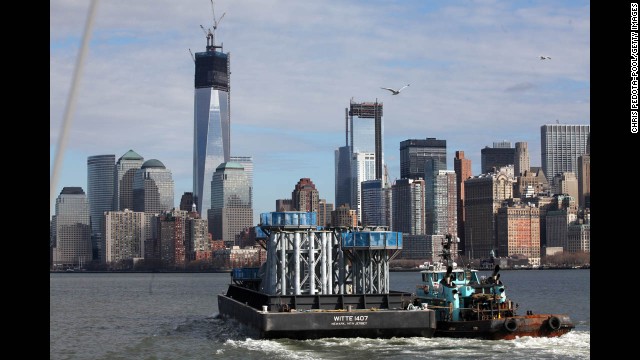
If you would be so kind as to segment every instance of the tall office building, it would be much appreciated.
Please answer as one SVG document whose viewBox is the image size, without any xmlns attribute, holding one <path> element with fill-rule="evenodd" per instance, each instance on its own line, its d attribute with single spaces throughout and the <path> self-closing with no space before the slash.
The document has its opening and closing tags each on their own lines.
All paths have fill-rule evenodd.
<svg viewBox="0 0 640 360">
<path fill-rule="evenodd" d="M 515 154 L 515 148 L 512 148 L 510 142 L 494 142 L 492 147 L 486 147 L 481 150 L 481 173 L 485 174 L 492 172 L 494 168 L 498 169 L 498 168 L 514 164 Z"/>
<path fill-rule="evenodd" d="M 386 201 L 385 190 L 382 179 L 376 179 L 361 182 L 361 196 L 362 226 L 388 226 L 386 215 L 388 206 Z"/>
<path fill-rule="evenodd" d="M 578 157 L 578 167 L 577 171 L 578 179 L 578 206 L 583 209 L 590 208 L 590 136 L 589 134 L 587 140 L 586 153 Z"/>
<path fill-rule="evenodd" d="M 424 179 L 425 187 L 425 234 L 430 235 L 436 234 L 434 226 L 438 215 L 438 211 L 442 211 L 442 209 L 437 209 L 436 202 L 436 178 L 441 170 L 442 171 L 447 169 L 441 169 L 442 165 L 438 158 L 426 157 L 424 160 L 424 173 L 422 177 Z"/>
<path fill-rule="evenodd" d="M 221 163 L 230 162 L 230 53 L 224 53 L 221 46 L 215 45 L 215 34 L 209 30 L 207 37 L 206 51 L 195 53 L 194 105 L 193 191 L 197 210 L 204 219 L 211 205 L 211 189 L 210 185 L 213 174 Z"/>
<path fill-rule="evenodd" d="M 246 174 L 251 188 L 251 193 L 250 195 L 251 199 L 252 204 L 253 202 L 253 195 L 252 191 L 253 187 L 253 181 L 254 165 L 252 156 L 231 156 L 229 161 L 238 163 L 242 165 Z"/>
<path fill-rule="evenodd" d="M 579 185 L 578 180 L 573 172 L 564 172 L 559 174 L 554 177 L 554 183 L 557 184 L 556 189 L 556 194 L 565 194 L 571 196 L 576 202 L 576 206 L 579 206 L 579 190 L 578 192 Z"/>
<path fill-rule="evenodd" d="M 392 187 L 392 231 L 400 232 L 412 235 L 425 235 L 425 182 L 421 179 L 417 180 L 405 178 L 397 180 Z"/>
<path fill-rule="evenodd" d="M 351 99 L 349 108 L 345 108 L 345 145 L 335 150 L 335 202 L 336 208 L 345 204 L 351 209 L 357 210 L 359 220 L 358 204 L 360 196 L 359 187 L 359 182 L 363 181 L 362 175 L 360 178 L 354 177 L 359 172 L 363 175 L 362 167 L 372 168 L 368 164 L 364 166 L 363 159 L 356 154 L 368 154 L 366 162 L 373 161 L 373 177 L 367 176 L 363 180 L 376 179 L 383 179 L 384 164 L 383 145 L 383 104 L 378 102 L 355 102 Z"/>
<path fill-rule="evenodd" d="M 446 150 L 446 140 L 440 140 L 433 138 L 427 138 L 425 139 L 411 139 L 400 142 L 400 177 L 403 179 L 424 179 L 425 175 L 425 163 L 427 159 L 431 159 L 435 162 L 431 169 L 434 173 L 438 171 L 447 169 Z"/>
<path fill-rule="evenodd" d="M 351 183 L 352 185 L 351 158 L 352 154 L 350 146 L 343 146 L 335 150 L 335 170 L 335 203 L 336 207 L 346 204 L 350 206 L 351 204 Z"/>
<path fill-rule="evenodd" d="M 373 153 L 375 158 L 375 179 L 382 179 L 384 158 L 383 151 L 384 147 L 383 140 L 384 129 L 382 120 L 383 116 L 383 104 L 377 101 L 373 102 L 355 102 L 351 99 L 350 106 L 346 111 L 347 138 L 348 142 L 346 145 L 350 146 L 353 153 Z"/>
<path fill-rule="evenodd" d="M 301 178 L 294 188 L 292 192 L 292 204 L 294 211 L 298 211 L 317 212 L 319 204 L 319 193 L 314 184 L 310 178 Z"/>
<path fill-rule="evenodd" d="M 352 188 L 351 192 L 352 196 L 351 203 L 352 204 L 351 208 L 355 210 L 360 223 L 362 221 L 361 192 L 361 182 L 375 179 L 375 154 L 371 153 L 362 153 L 358 152 L 353 154 L 352 159 L 352 182 L 351 186 Z"/>
<path fill-rule="evenodd" d="M 514 168 L 514 173 L 517 178 L 530 170 L 530 163 L 528 149 L 528 142 L 516 142 L 515 145 Z"/>
<path fill-rule="evenodd" d="M 550 184 L 556 175 L 566 172 L 572 172 L 577 173 L 577 165 L 578 157 L 586 153 L 587 140 L 590 132 L 590 125 L 584 125 L 549 124 L 541 126 L 541 156 L 542 168 Z"/>
<path fill-rule="evenodd" d="M 174 182 L 172 176 L 171 171 L 165 167 L 163 163 L 156 159 L 151 159 L 144 162 L 140 169 L 136 171 L 134 179 L 133 189 L 134 199 L 133 210 L 150 214 L 157 214 L 166 211 L 171 211 L 174 207 Z"/>
<path fill-rule="evenodd" d="M 133 209 L 133 181 L 136 171 L 141 168 L 141 167 L 144 162 L 144 158 L 132 150 L 129 150 L 119 158 L 115 166 L 115 169 L 113 191 L 114 197 L 112 210 L 119 211 L 117 210 Z"/>
<path fill-rule="evenodd" d="M 87 196 L 81 187 L 64 187 L 56 200 L 55 207 L 55 214 L 52 220 L 52 233 L 54 245 L 52 257 L 54 269 L 60 269 L 83 266 L 92 260 L 91 228 L 90 221 L 90 208 Z"/>
<path fill-rule="evenodd" d="M 229 247 L 236 245 L 236 239 L 242 231 L 253 226 L 253 211 L 251 199 L 251 185 L 242 165 L 235 162 L 226 162 L 219 165 L 214 174 L 210 183 L 211 189 L 211 208 L 208 212 L 209 230 L 214 240 L 224 240 L 225 244 Z"/>
<path fill-rule="evenodd" d="M 425 185 L 427 193 L 425 207 L 426 235 L 444 235 L 451 234 L 455 240 L 457 236 L 457 206 L 456 183 L 456 175 L 454 171 L 450 170 L 439 170 L 432 178 L 433 184 L 431 190 Z"/>
<path fill-rule="evenodd" d="M 496 216 L 498 209 L 502 206 L 502 202 L 513 197 L 513 178 L 505 173 L 502 172 L 498 173 L 484 174 L 465 180 L 465 255 L 474 259 L 483 258 L 489 258 L 492 249 L 497 253 L 498 251 L 498 244 L 496 236 Z"/>
<path fill-rule="evenodd" d="M 472 176 L 471 160 L 465 158 L 464 151 L 456 151 L 454 161 L 454 170 L 456 174 L 457 213 L 457 222 L 458 236 L 460 239 L 459 248 L 464 254 L 465 236 L 464 228 L 465 216 L 465 193 L 464 182 Z"/>
<path fill-rule="evenodd" d="M 89 156 L 87 159 L 87 195 L 90 207 L 90 217 L 92 232 L 92 256 L 93 260 L 100 260 L 102 250 L 104 219 L 104 213 L 113 210 L 114 193 L 115 155 L 111 154 L 109 155 L 101 155 Z"/>
</svg>

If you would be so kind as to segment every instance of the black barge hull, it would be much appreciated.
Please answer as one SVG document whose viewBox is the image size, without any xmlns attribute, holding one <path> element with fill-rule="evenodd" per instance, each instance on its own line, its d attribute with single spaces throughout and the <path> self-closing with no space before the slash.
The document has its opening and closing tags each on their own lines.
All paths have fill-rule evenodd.
<svg viewBox="0 0 640 360">
<path fill-rule="evenodd" d="M 410 303 L 411 293 L 395 292 L 387 294 L 343 295 L 269 295 L 231 284 L 226 294 L 218 295 L 218 305 L 220 317 L 224 319 L 232 319 L 246 326 L 251 336 L 263 339 L 283 338 L 300 339 L 314 339 L 330 337 L 353 338 L 432 337 L 436 329 L 435 311 L 431 310 L 406 310 L 406 306 Z"/>
</svg>

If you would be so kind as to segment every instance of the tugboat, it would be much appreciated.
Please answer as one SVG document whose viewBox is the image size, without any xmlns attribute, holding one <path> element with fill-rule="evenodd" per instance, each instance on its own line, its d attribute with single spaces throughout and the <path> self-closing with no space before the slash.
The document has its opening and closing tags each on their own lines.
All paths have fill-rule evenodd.
<svg viewBox="0 0 640 360">
<path fill-rule="evenodd" d="M 218 295 L 219 318 L 234 320 L 244 325 L 250 335 L 262 339 L 285 338 L 304 340 L 330 337 L 353 338 L 432 337 L 436 329 L 435 310 L 414 306 L 415 295 L 410 292 L 389 290 L 389 261 L 398 254 L 402 247 L 402 233 L 376 229 L 341 228 L 326 229 L 316 226 L 316 212 L 274 212 L 261 214 L 260 226 L 256 227 L 257 241 L 267 252 L 266 260 L 260 268 L 244 268 L 234 269 L 231 274 L 232 280 L 225 294 Z"/>
<path fill-rule="evenodd" d="M 435 337 L 474 338 L 497 340 L 509 340 L 524 336 L 539 337 L 558 337 L 571 331 L 575 326 L 567 314 L 535 314 L 531 311 L 527 311 L 526 315 L 516 315 L 517 305 L 507 298 L 504 285 L 500 279 L 500 266 L 496 265 L 490 278 L 480 277 L 477 270 L 468 268 L 458 268 L 451 255 L 452 235 L 446 235 L 442 245 L 441 262 L 429 266 L 427 270 L 421 271 L 422 284 L 417 285 L 414 306 L 426 306 L 436 311 L 436 328 Z"/>
</svg>

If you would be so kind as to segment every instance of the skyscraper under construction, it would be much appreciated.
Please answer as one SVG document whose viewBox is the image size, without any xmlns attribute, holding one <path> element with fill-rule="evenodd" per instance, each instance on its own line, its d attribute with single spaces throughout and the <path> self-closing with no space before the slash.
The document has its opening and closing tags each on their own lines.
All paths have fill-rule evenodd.
<svg viewBox="0 0 640 360">
<path fill-rule="evenodd" d="M 221 46 L 215 44 L 215 31 L 220 19 L 216 20 L 214 14 L 214 23 L 213 30 L 209 29 L 206 33 L 207 42 L 206 51 L 195 53 L 194 59 L 195 65 L 195 71 L 194 84 L 195 88 L 194 99 L 194 140 L 193 163 L 193 195 L 197 210 L 206 219 L 207 210 L 211 207 L 211 182 L 213 174 L 218 166 L 222 163 L 230 161 L 230 53 L 224 53 Z"/>
</svg>

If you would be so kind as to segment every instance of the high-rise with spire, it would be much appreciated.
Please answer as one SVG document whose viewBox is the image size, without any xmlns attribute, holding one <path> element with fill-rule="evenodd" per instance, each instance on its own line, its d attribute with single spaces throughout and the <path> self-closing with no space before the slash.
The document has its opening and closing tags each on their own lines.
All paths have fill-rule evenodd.
<svg viewBox="0 0 640 360">
<path fill-rule="evenodd" d="M 230 161 L 230 53 L 223 53 L 222 46 L 215 44 L 215 31 L 224 14 L 217 20 L 214 13 L 214 26 L 206 31 L 207 44 L 205 52 L 195 53 L 194 100 L 193 189 L 197 210 L 204 219 L 207 215 L 207 211 L 211 206 L 211 181 L 216 168 L 222 163 Z"/>
</svg>

